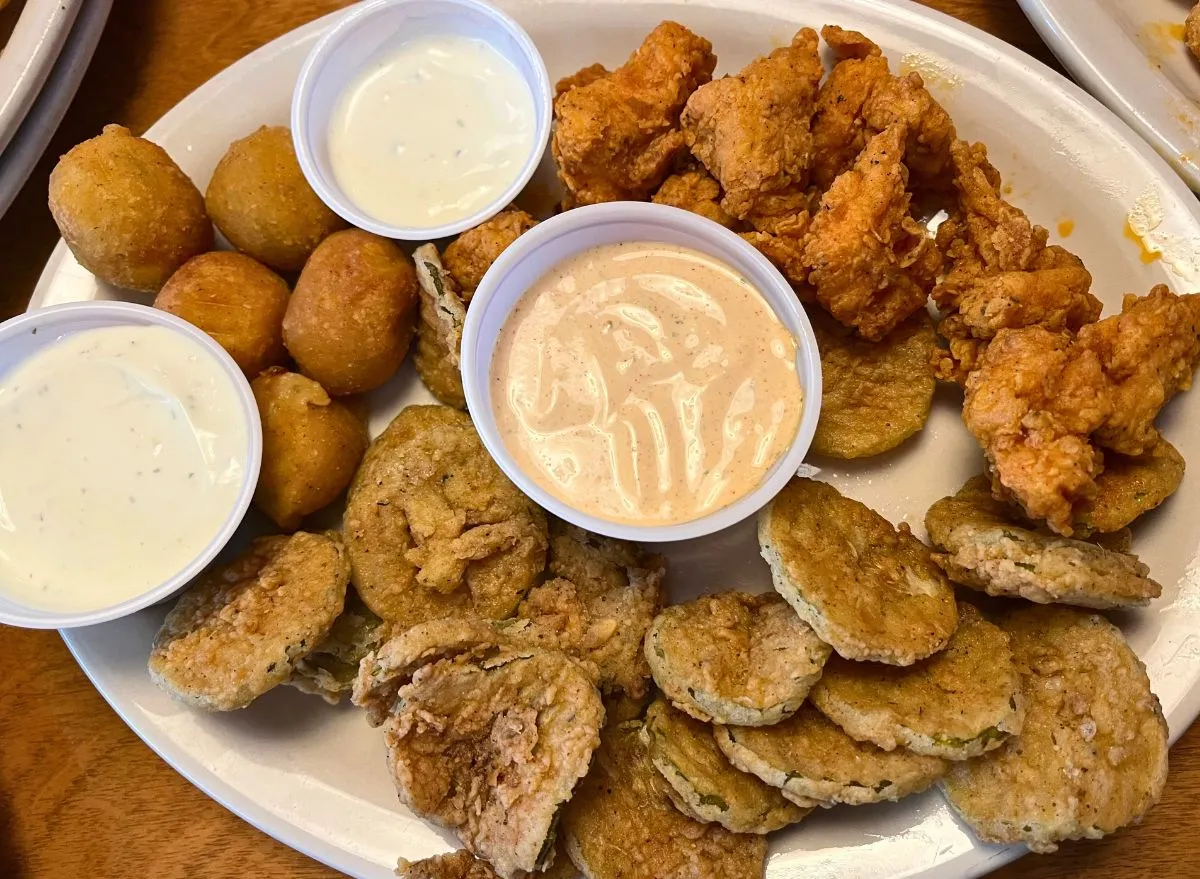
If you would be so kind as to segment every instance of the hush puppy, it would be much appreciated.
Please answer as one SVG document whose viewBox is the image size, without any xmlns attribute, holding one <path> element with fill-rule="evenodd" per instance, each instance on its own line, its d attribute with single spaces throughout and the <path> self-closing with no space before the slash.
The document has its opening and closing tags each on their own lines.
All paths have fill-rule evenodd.
<svg viewBox="0 0 1200 879">
<path fill-rule="evenodd" d="M 233 358 L 246 375 L 252 379 L 268 367 L 282 364 L 287 356 L 282 337 L 282 323 L 289 299 L 289 290 L 285 281 L 269 269 L 249 257 L 239 253 L 219 251 L 195 256 L 171 276 L 154 301 L 155 307 L 169 312 L 193 324 L 215 339 Z"/>
<path fill-rule="evenodd" d="M 162 148 L 118 125 L 106 125 L 101 135 L 79 144 L 63 155 L 50 175 L 48 205 L 60 232 L 78 262 L 106 283 L 142 292 L 157 292 L 167 280 L 189 258 L 212 249 L 213 233 L 200 192 Z"/>
<path fill-rule="evenodd" d="M 257 506 L 283 530 L 293 530 L 299 526 L 303 517 L 331 503 L 349 483 L 368 445 L 368 435 L 364 424 L 342 402 L 331 399 L 319 383 L 276 366 L 259 375 L 251 384 L 262 422 L 263 440 L 262 466 L 254 499 Z"/>
<path fill-rule="evenodd" d="M 333 396 L 369 391 L 385 383 L 398 370 L 415 332 L 419 285 L 412 262 L 394 242 L 354 228 L 332 234 L 314 251 L 297 282 L 283 320 L 284 343 L 304 374 L 320 383 Z"/>
<path fill-rule="evenodd" d="M 318 244 L 331 233 L 348 224 L 324 204 L 308 184 L 298 163 L 289 128 L 264 126 L 231 145 L 214 170 L 204 198 L 208 211 L 218 229 L 235 247 L 276 270 L 287 272 L 299 271 Z"/>
</svg>

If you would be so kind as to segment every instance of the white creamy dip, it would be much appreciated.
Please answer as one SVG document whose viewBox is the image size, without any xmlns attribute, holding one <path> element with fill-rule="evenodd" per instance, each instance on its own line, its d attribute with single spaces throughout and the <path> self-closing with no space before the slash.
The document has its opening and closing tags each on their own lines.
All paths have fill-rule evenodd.
<svg viewBox="0 0 1200 879">
<path fill-rule="evenodd" d="M 0 588 L 15 600 L 47 610 L 78 612 L 110 606 L 143 593 L 181 571 L 214 539 L 237 501 L 246 466 L 247 429 L 234 384 L 215 359 L 197 343 L 164 327 L 118 325 L 73 333 L 42 349 L 0 379 Z"/>
<path fill-rule="evenodd" d="M 335 107 L 328 138 L 330 161 L 338 184 L 361 209 L 381 222 L 414 227 L 432 227 L 453 222 L 477 212 L 498 197 L 519 175 L 533 146 L 536 116 L 532 92 L 518 70 L 488 42 L 457 35 L 431 35 L 410 40 L 361 73 L 345 90 Z"/>
</svg>

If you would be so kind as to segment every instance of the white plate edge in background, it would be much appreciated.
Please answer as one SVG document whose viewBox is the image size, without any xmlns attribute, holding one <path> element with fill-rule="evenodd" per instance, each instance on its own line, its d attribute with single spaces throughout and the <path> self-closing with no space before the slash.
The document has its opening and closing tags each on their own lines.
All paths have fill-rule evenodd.
<svg viewBox="0 0 1200 879">
<path fill-rule="evenodd" d="M 0 156 L 38 95 L 65 43 L 80 9 L 87 0 L 28 0 L 8 41 L 0 51 Z"/>
</svg>

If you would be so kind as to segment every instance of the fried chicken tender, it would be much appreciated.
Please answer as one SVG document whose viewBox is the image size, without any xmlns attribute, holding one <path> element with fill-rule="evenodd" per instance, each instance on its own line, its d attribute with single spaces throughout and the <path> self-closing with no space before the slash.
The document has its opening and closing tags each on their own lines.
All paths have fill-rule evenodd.
<svg viewBox="0 0 1200 879">
<path fill-rule="evenodd" d="M 356 588 L 370 610 L 402 629 L 428 619 L 462 614 L 497 620 L 511 615 L 544 568 L 547 537 L 545 515 L 508 480 L 485 450 L 467 414 L 442 406 L 411 406 L 404 409 L 370 447 L 350 487 L 344 518 L 344 531 Z"/>
<path fill-rule="evenodd" d="M 469 303 L 483 276 L 503 251 L 509 247 L 518 237 L 531 229 L 537 224 L 537 220 L 524 211 L 517 209 L 507 209 L 479 225 L 464 232 L 446 247 L 443 256 L 444 264 L 457 285 L 464 303 Z"/>
<path fill-rule="evenodd" d="M 649 198 L 669 174 L 674 162 L 687 149 L 679 117 L 691 94 L 701 85 L 710 81 L 716 62 L 711 43 L 676 22 L 664 21 L 652 31 L 625 64 L 605 76 L 592 67 L 575 81 L 582 83 L 562 90 L 554 102 L 556 125 L 551 146 L 561 180 L 571 200 L 578 205 L 618 200 L 643 200 Z"/>
<path fill-rule="evenodd" d="M 721 186 L 704 168 L 691 168 L 677 172 L 666 179 L 652 198 L 652 202 L 668 205 L 692 212 L 705 217 L 727 228 L 732 228 L 737 221 L 721 207 Z"/>
<path fill-rule="evenodd" d="M 811 223 L 810 214 L 805 211 L 774 225 L 774 230 L 770 232 L 759 230 L 740 233 L 741 237 L 757 249 L 779 270 L 792 286 L 801 302 L 816 303 L 816 292 L 809 283 L 809 267 L 805 260 L 805 239 Z"/>
<path fill-rule="evenodd" d="M 908 211 L 911 197 L 907 191 L 908 173 L 902 161 L 906 128 L 900 123 L 871 138 L 851 169 L 838 177 L 821 199 L 821 209 L 812 220 L 803 255 L 811 270 L 809 280 L 816 290 L 817 300 L 841 323 L 856 328 L 862 336 L 875 342 L 924 305 L 940 267 L 940 253 Z"/>
<path fill-rule="evenodd" d="M 698 88 L 688 101 L 682 117 L 683 134 L 692 153 L 720 183 L 725 193 L 720 205 L 735 218 L 748 219 L 751 215 L 782 216 L 794 214 L 807 200 L 808 173 L 814 151 L 809 127 L 815 95 L 824 70 L 819 57 L 817 33 L 808 27 L 796 33 L 790 45 L 755 60 L 736 75 L 720 79 Z"/>
</svg>

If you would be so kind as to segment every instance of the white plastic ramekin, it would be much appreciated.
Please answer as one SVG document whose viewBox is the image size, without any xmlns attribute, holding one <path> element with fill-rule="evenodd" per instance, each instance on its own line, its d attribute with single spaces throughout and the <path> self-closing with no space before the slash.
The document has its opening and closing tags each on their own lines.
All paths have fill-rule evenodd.
<svg viewBox="0 0 1200 879">
<path fill-rule="evenodd" d="M 759 252 L 734 233 L 696 214 L 654 203 L 618 202 L 577 208 L 545 221 L 517 239 L 490 268 L 473 296 L 464 327 L 461 356 L 462 377 L 468 408 L 486 448 L 509 478 L 535 502 L 559 518 L 603 535 L 645 542 L 667 542 L 700 537 L 731 526 L 757 512 L 779 492 L 800 467 L 814 436 L 822 398 L 821 367 L 813 329 L 791 286 Z M 501 328 L 515 304 L 536 280 L 567 257 L 598 245 L 637 241 L 660 242 L 691 247 L 723 261 L 746 276 L 797 340 L 797 369 L 805 399 L 800 425 L 790 447 L 754 490 L 731 504 L 692 521 L 668 526 L 642 526 L 593 517 L 550 494 L 518 466 L 496 427 L 489 377 L 495 347 Z"/>
<path fill-rule="evenodd" d="M 319 197 L 334 211 L 355 226 L 392 239 L 424 241 L 451 236 L 484 222 L 509 204 L 530 180 L 541 160 L 551 132 L 552 90 L 544 62 L 527 33 L 510 17 L 481 0 L 376 0 L 349 9 L 317 42 L 302 67 L 294 90 L 291 111 L 291 128 L 296 153 L 304 175 Z M 416 227 L 387 224 L 361 210 L 338 184 L 329 159 L 328 136 L 330 122 L 341 94 L 365 68 L 406 41 L 434 34 L 455 34 L 486 41 L 518 69 L 530 89 L 535 110 L 535 136 L 524 166 L 508 188 L 482 209 L 453 222 L 436 226 Z"/>
<path fill-rule="evenodd" d="M 232 537 L 249 507 L 258 479 L 262 454 L 261 420 L 249 383 L 230 355 L 206 333 L 167 312 L 134 303 L 115 301 L 94 301 L 56 305 L 32 311 L 0 324 L 0 377 L 39 350 L 54 344 L 60 337 L 81 331 L 112 326 L 162 326 L 196 343 L 217 362 L 233 384 L 246 431 L 245 468 L 238 495 L 219 530 L 211 536 L 203 551 L 167 580 L 128 600 L 84 612 L 67 612 L 42 609 L 21 603 L 7 594 L 0 582 L 0 623 L 29 628 L 70 628 L 106 622 L 125 616 L 178 594 L 207 566 Z M 137 567 L 137 557 L 129 558 L 130 568 Z M 62 552 L 70 552 L 72 547 L 64 546 Z"/>
</svg>

